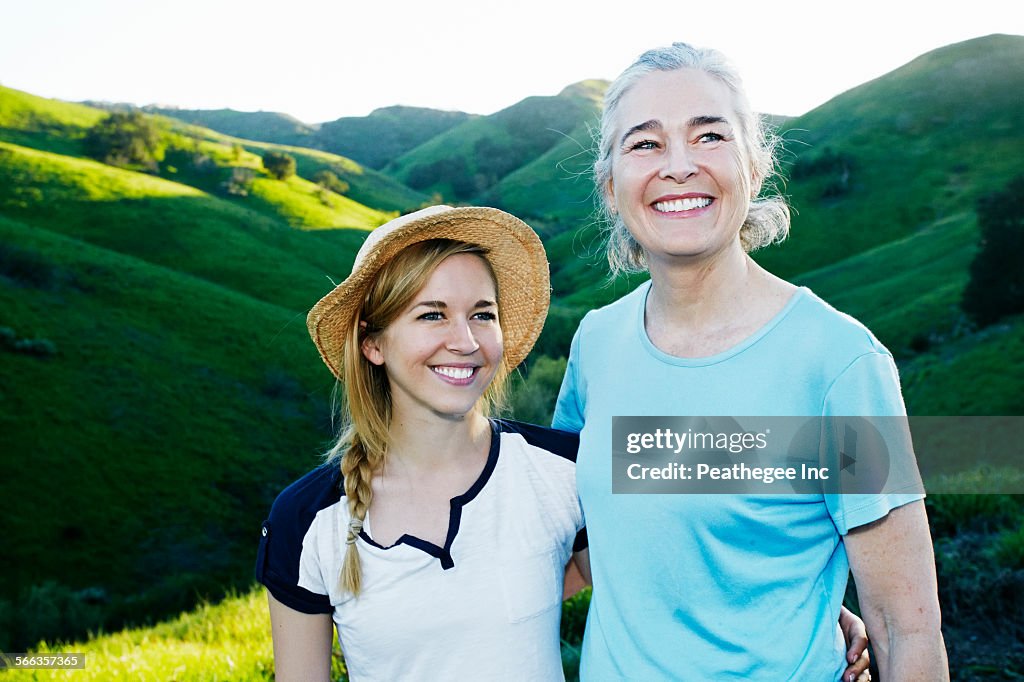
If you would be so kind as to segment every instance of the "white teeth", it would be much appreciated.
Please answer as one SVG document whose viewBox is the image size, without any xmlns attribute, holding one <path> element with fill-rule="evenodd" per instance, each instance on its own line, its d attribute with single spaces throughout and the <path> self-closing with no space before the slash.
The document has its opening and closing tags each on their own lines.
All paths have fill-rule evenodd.
<svg viewBox="0 0 1024 682">
<path fill-rule="evenodd" d="M 698 198 L 687 198 L 661 202 L 656 202 L 654 205 L 655 209 L 661 212 L 680 212 L 687 211 L 708 206 L 712 200 L 708 197 L 702 197 Z"/>
<path fill-rule="evenodd" d="M 433 371 L 447 377 L 460 380 L 469 378 L 473 373 L 473 368 L 469 367 L 458 368 L 443 366 L 438 366 L 436 367 L 432 367 Z"/>
</svg>

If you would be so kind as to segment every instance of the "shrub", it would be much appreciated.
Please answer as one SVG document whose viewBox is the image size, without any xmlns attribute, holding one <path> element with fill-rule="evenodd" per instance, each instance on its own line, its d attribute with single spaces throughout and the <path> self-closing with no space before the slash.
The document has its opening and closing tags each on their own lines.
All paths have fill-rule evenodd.
<svg viewBox="0 0 1024 682">
<path fill-rule="evenodd" d="M 540 356 L 534 361 L 525 379 L 517 379 L 513 385 L 511 401 L 511 407 L 516 419 L 532 423 L 543 424 L 550 423 L 567 362 L 564 358 L 552 359 L 546 356 Z"/>
<path fill-rule="evenodd" d="M 333 172 L 329 170 L 320 170 L 313 177 L 313 181 L 325 189 L 340 195 L 345 195 L 350 189 L 350 184 L 342 180 Z"/>
<path fill-rule="evenodd" d="M 1024 174 L 1012 179 L 1004 189 L 981 198 L 977 206 L 978 223 L 981 233 L 980 248 L 969 268 L 970 277 L 964 291 L 962 309 L 979 325 L 989 325 L 1007 315 L 1024 312 Z"/>
<path fill-rule="evenodd" d="M 74 284 L 74 276 L 53 264 L 40 254 L 11 244 L 0 244 L 0 275 L 8 278 L 21 285 L 45 291 L 56 291 L 65 283 Z"/>
<path fill-rule="evenodd" d="M 252 184 L 254 179 L 254 173 L 250 168 L 237 167 L 233 167 L 229 178 L 222 183 L 221 187 L 226 194 L 234 196 L 248 196 L 252 188 Z"/>
<path fill-rule="evenodd" d="M 95 630 L 102 626 L 104 621 L 102 604 L 95 599 L 95 590 L 74 591 L 68 587 L 54 581 L 47 581 L 39 585 L 32 586 L 23 592 L 18 606 L 13 617 L 15 633 L 12 638 L 15 646 L 22 648 L 34 645 L 42 640 L 71 639 L 89 630 Z"/>
<path fill-rule="evenodd" d="M 20 339 L 15 342 L 13 349 L 17 352 L 42 357 L 47 357 L 56 355 L 57 351 L 55 344 L 48 339 Z"/>
<path fill-rule="evenodd" d="M 157 171 L 157 163 L 163 159 L 166 143 L 163 133 L 151 119 L 140 112 L 114 112 L 90 129 L 85 138 L 85 147 L 90 156 L 110 165 L 153 172 Z"/>
<path fill-rule="evenodd" d="M 263 156 L 262 163 L 264 168 L 275 178 L 279 180 L 284 180 L 294 175 L 296 170 L 296 159 L 290 155 L 279 152 L 268 152 Z"/>
</svg>

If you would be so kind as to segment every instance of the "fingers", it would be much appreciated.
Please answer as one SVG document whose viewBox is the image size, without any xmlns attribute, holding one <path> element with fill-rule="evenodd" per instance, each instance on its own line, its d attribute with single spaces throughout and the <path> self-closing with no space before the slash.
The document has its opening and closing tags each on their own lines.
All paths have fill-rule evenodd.
<svg viewBox="0 0 1024 682">
<path fill-rule="evenodd" d="M 867 654 L 867 650 L 868 640 L 865 632 L 864 631 L 848 634 L 848 643 L 847 660 L 852 664 L 856 663 L 862 656 Z"/>
<path fill-rule="evenodd" d="M 871 676 L 869 669 L 870 659 L 868 651 L 864 649 L 857 659 L 851 663 L 844 672 L 842 678 L 843 682 L 870 682 Z"/>
</svg>

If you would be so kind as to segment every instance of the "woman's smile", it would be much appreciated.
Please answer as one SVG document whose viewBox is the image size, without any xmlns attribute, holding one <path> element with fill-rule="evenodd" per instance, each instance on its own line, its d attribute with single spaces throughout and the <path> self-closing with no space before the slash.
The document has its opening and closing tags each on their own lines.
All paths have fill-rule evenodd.
<svg viewBox="0 0 1024 682">
<path fill-rule="evenodd" d="M 475 365 L 443 365 L 439 366 L 432 366 L 431 369 L 443 380 L 454 385 L 461 386 L 471 384 L 478 371 L 479 367 Z"/>
<path fill-rule="evenodd" d="M 653 209 L 658 213 L 686 217 L 691 217 L 704 214 L 701 210 L 710 206 L 714 200 L 711 196 L 691 193 L 682 195 L 667 195 L 656 200 L 652 205 Z"/>
</svg>

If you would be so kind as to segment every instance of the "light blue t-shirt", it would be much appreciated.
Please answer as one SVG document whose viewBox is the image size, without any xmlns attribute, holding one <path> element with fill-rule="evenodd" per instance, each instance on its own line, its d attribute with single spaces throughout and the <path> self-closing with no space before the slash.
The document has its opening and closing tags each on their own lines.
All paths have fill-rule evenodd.
<svg viewBox="0 0 1024 682">
<path fill-rule="evenodd" d="M 920 494 L 839 495 L 612 494 L 612 416 L 881 416 L 906 414 L 893 358 L 862 324 L 832 308 L 803 287 L 767 325 L 732 349 L 711 357 L 692 359 L 670 356 L 652 345 L 643 325 L 649 281 L 613 304 L 587 314 L 573 339 L 567 372 L 558 398 L 553 427 L 581 433 L 576 479 L 589 535 L 594 590 L 584 637 L 581 680 L 838 680 L 845 666 L 845 644 L 837 623 L 850 569 L 841 537 L 851 528 L 874 521 L 896 507 L 921 498 Z"/>
</svg>

